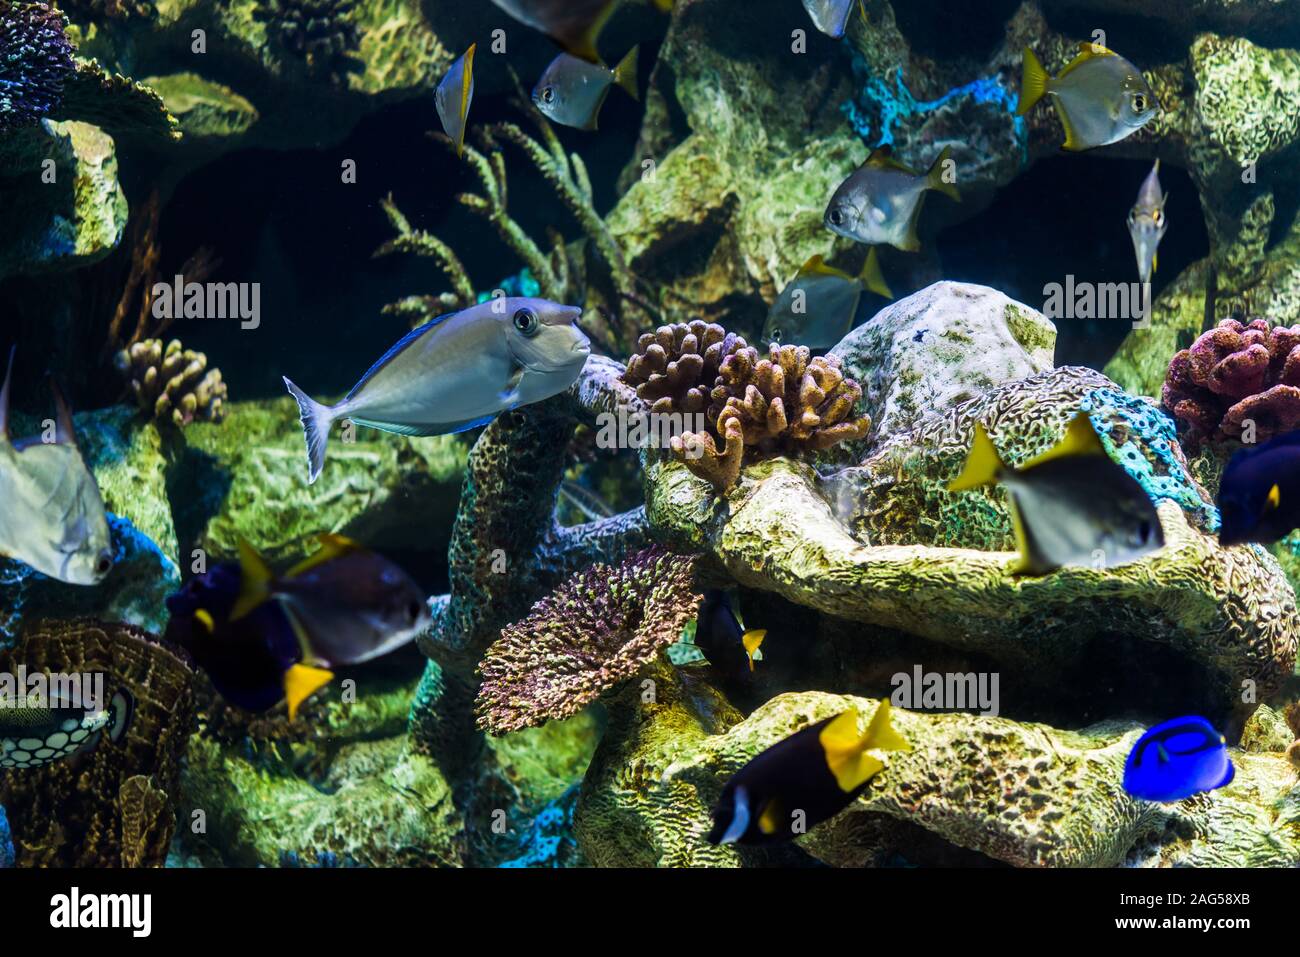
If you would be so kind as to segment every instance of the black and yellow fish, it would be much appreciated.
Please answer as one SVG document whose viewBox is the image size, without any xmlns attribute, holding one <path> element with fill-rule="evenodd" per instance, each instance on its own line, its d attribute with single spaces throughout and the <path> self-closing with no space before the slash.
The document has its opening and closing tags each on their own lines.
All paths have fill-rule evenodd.
<svg viewBox="0 0 1300 957">
<path fill-rule="evenodd" d="M 855 707 L 796 732 L 757 755 L 728 781 L 712 813 L 714 824 L 707 838 L 712 843 L 770 844 L 792 840 L 846 808 L 885 765 L 870 751 L 910 750 L 910 746 L 890 725 L 890 702 L 882 699 L 863 734 L 858 729 L 862 717 Z"/>
<path fill-rule="evenodd" d="M 699 607 L 694 638 L 694 642 L 709 663 L 721 673 L 731 678 L 742 679 L 754 671 L 755 656 L 766 637 L 766 629 L 743 629 L 724 590 L 711 589 L 706 591 Z"/>
</svg>

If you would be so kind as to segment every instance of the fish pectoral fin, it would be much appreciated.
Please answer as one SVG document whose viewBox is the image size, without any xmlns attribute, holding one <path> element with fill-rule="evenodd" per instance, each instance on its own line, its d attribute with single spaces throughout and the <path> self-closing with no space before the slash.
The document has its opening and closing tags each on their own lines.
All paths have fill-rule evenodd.
<svg viewBox="0 0 1300 957">
<path fill-rule="evenodd" d="M 1050 563 L 1040 560 L 1013 492 L 1010 497 L 1010 514 L 1018 559 L 1009 570 L 1010 576 L 1045 574 L 1050 568 Z"/>
<path fill-rule="evenodd" d="M 314 693 L 332 680 L 334 676 L 330 671 L 301 664 L 295 664 L 289 668 L 284 677 L 284 687 L 290 720 L 296 720 L 298 710 L 302 703 Z"/>
<path fill-rule="evenodd" d="M 762 808 L 757 822 L 760 831 L 766 835 L 775 834 L 779 830 L 782 816 L 782 809 L 779 801 L 774 799 L 767 802 Z"/>
<path fill-rule="evenodd" d="M 1063 144 L 1063 149 L 1071 151 L 1082 151 L 1088 148 L 1077 135 L 1071 121 L 1067 110 L 1058 98 L 1057 102 L 1058 108 L 1057 112 L 1060 119 L 1067 138 Z"/>
<path fill-rule="evenodd" d="M 240 538 L 238 544 L 241 573 L 241 591 L 229 615 L 229 621 L 236 621 L 248 615 L 271 597 L 272 572 L 260 555 L 246 540 Z"/>
<path fill-rule="evenodd" d="M 1273 484 L 1268 494 L 1266 501 L 1266 510 L 1270 509 L 1275 510 L 1280 507 L 1280 490 L 1278 484 Z"/>
</svg>

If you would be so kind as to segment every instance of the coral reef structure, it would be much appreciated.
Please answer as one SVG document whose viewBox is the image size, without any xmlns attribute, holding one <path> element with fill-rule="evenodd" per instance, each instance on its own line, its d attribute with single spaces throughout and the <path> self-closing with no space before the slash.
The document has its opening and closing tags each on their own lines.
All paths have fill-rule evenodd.
<svg viewBox="0 0 1300 957">
<path fill-rule="evenodd" d="M 223 419 L 227 388 L 218 369 L 207 369 L 207 359 L 203 353 L 183 349 L 179 340 L 173 340 L 165 346 L 158 338 L 135 343 L 117 354 L 115 364 L 119 372 L 126 376 L 138 408 L 148 416 L 180 427 L 196 420 L 219 422 Z"/>
<path fill-rule="evenodd" d="M 1188 349 L 1180 350 L 1171 360 L 1162 393 L 1162 404 L 1177 418 L 1184 431 L 1183 441 L 1193 450 L 1204 441 L 1214 442 L 1239 441 L 1260 442 L 1300 425 L 1300 326 L 1273 326 L 1265 319 L 1254 319 L 1246 323 L 1228 318 L 1198 338 Z"/>
<path fill-rule="evenodd" d="M 62 101 L 65 84 L 74 71 L 73 48 L 65 33 L 66 20 L 59 11 L 47 3 L 0 0 L 0 133 L 32 125 L 51 113 Z"/>
<path fill-rule="evenodd" d="M 328 72 L 335 76 L 345 69 L 349 57 L 357 52 L 360 35 L 354 16 L 358 0 L 259 0 L 256 16 L 266 22 L 270 33 L 284 49 L 303 59 L 311 72 Z"/>
</svg>

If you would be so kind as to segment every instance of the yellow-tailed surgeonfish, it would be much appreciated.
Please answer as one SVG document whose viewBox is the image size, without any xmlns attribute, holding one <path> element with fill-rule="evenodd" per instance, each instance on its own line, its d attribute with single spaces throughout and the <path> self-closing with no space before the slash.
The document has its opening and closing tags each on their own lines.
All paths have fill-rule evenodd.
<svg viewBox="0 0 1300 957">
<path fill-rule="evenodd" d="M 866 20 L 866 12 L 861 0 L 803 0 L 803 5 L 819 31 L 832 37 L 840 39 L 845 33 L 854 8 L 861 10 L 864 21 Z"/>
<path fill-rule="evenodd" d="M 755 669 L 755 659 L 767 634 L 766 629 L 743 629 L 724 590 L 710 589 L 705 592 L 698 610 L 694 641 L 709 663 L 727 678 L 739 680 L 748 678 Z"/>
<path fill-rule="evenodd" d="M 854 276 L 826 264 L 820 255 L 811 258 L 781 293 L 771 308 L 761 334 L 761 341 L 803 345 L 816 349 L 827 349 L 838 343 L 851 328 L 863 290 L 868 289 L 887 298 L 893 298 L 880 270 L 876 248 L 872 246 L 858 276 Z"/>
<path fill-rule="evenodd" d="M 914 252 L 920 249 L 917 225 L 926 191 L 938 191 L 959 202 L 961 198 L 955 185 L 949 179 L 951 148 L 945 147 L 925 174 L 918 173 L 894 159 L 888 147 L 875 149 L 861 167 L 844 180 L 834 193 L 824 216 L 824 225 L 836 234 L 869 245 L 888 244 L 905 251 Z"/>
<path fill-rule="evenodd" d="M 770 844 L 791 840 L 846 808 L 885 765 L 872 751 L 910 750 L 909 744 L 891 727 L 889 701 L 881 700 L 864 732 L 858 732 L 862 717 L 855 707 L 812 725 L 780 741 L 754 757 L 727 782 L 712 813 L 713 825 L 707 839 L 712 843 Z"/>
<path fill-rule="evenodd" d="M 1072 419 L 1062 440 L 1049 450 L 1015 468 L 1004 465 L 982 425 L 976 423 L 972 446 L 962 473 L 947 486 L 955 492 L 1000 482 L 1008 490 L 1014 535 L 1020 558 L 1012 573 L 1042 575 L 1065 566 L 1111 567 L 1133 562 L 1163 547 L 1163 533 L 1154 504 L 1138 482 L 1108 456 L 1086 413 L 1080 412 Z"/>
<path fill-rule="evenodd" d="M 1128 227 L 1133 243 L 1141 282 L 1148 283 L 1158 267 L 1158 246 L 1167 229 L 1167 222 L 1164 210 L 1168 197 L 1162 190 L 1158 175 L 1160 163 L 1158 158 L 1141 186 L 1136 202 L 1128 216 Z"/>
<path fill-rule="evenodd" d="M 316 402 L 285 377 L 285 385 L 298 403 L 307 445 L 310 483 L 316 480 L 324 465 L 329 428 L 341 419 L 402 435 L 434 435 L 458 432 L 489 423 L 498 413 L 545 399 L 567 389 L 579 376 L 590 352 L 590 341 L 576 325 L 582 309 L 535 298 L 501 297 L 434 320 L 412 331 L 380 358 L 341 402 L 331 406 Z"/>
<path fill-rule="evenodd" d="M 53 385 L 57 413 L 52 434 L 11 442 L 9 427 L 11 385 L 15 350 L 11 350 L 4 383 L 0 390 L 0 555 L 22 561 L 39 572 L 67 583 L 88 586 L 100 583 L 114 567 L 114 556 L 105 509 L 95 478 L 87 467 L 76 444 L 71 413 L 57 385 Z"/>
<path fill-rule="evenodd" d="M 463 155 L 467 120 L 474 92 L 474 80 L 473 69 L 476 44 L 472 44 L 464 55 L 457 60 L 438 85 L 435 95 L 435 105 L 446 134 L 455 145 L 458 157 Z"/>
<path fill-rule="evenodd" d="M 584 130 L 597 130 L 598 115 L 612 87 L 618 85 L 634 98 L 638 98 L 637 83 L 637 66 L 638 48 L 634 46 L 613 70 L 601 63 L 592 63 L 567 53 L 560 53 L 548 67 L 532 92 L 533 102 L 542 113 L 557 123 Z"/>
<path fill-rule="evenodd" d="M 1098 44 L 1086 42 L 1080 44 L 1078 56 L 1056 77 L 1049 76 L 1031 49 L 1025 48 L 1023 58 L 1023 76 L 1018 115 L 1026 115 L 1044 95 L 1052 95 L 1066 133 L 1065 150 L 1080 151 L 1121 141 L 1147 124 L 1161 107 L 1144 75 L 1129 61 Z"/>
</svg>

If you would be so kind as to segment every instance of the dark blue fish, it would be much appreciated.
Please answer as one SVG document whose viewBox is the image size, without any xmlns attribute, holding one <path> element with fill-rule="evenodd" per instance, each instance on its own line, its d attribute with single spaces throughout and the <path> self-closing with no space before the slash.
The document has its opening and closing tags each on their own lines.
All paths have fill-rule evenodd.
<svg viewBox="0 0 1300 957">
<path fill-rule="evenodd" d="M 1124 791 L 1135 797 L 1151 801 L 1172 802 L 1227 785 L 1234 777 L 1234 768 L 1226 748 L 1226 739 L 1202 717 L 1189 716 L 1174 719 L 1151 728 L 1136 742 L 1126 761 L 1123 782 Z"/>
<path fill-rule="evenodd" d="M 166 638 L 185 649 L 210 678 L 217 691 L 229 702 L 248 711 L 266 711 L 288 698 L 292 718 L 301 702 L 330 679 L 330 672 L 303 664 L 303 644 L 286 612 L 279 602 L 266 602 L 233 622 L 230 617 L 241 592 L 243 576 L 240 564 L 229 562 L 216 565 L 209 572 L 185 583 L 179 592 L 165 599 L 170 616 Z"/>
<path fill-rule="evenodd" d="M 711 665 L 728 677 L 736 679 L 747 679 L 754 670 L 754 656 L 766 635 L 766 630 L 745 631 L 736 616 L 725 591 L 712 589 L 706 591 L 699 607 L 694 642 Z"/>
<path fill-rule="evenodd" d="M 1276 542 L 1300 525 L 1300 429 L 1276 437 L 1253 448 L 1243 449 L 1234 455 L 1223 473 L 1218 499 L 1222 522 L 1219 535 L 1220 543 L 1226 546 L 1254 542 L 1266 544 Z"/>
</svg>

